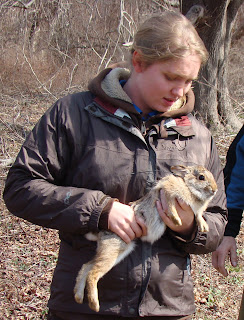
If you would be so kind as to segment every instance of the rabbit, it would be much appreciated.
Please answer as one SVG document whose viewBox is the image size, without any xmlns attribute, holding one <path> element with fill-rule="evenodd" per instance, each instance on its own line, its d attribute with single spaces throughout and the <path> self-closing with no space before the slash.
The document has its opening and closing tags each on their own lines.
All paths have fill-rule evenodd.
<svg viewBox="0 0 244 320">
<path fill-rule="evenodd" d="M 210 228 L 202 216 L 209 203 L 217 191 L 217 185 L 211 172 L 210 172 L 202 166 L 189 166 L 177 165 L 170 168 L 172 173 L 159 180 L 155 186 L 142 198 L 130 204 L 136 215 L 143 218 L 147 227 L 147 235 L 141 237 L 141 240 L 153 243 L 161 237 L 165 231 L 166 227 L 156 208 L 156 201 L 160 199 L 160 190 L 163 189 L 166 199 L 168 207 L 168 215 L 176 225 L 183 225 L 175 207 L 175 199 L 180 198 L 191 207 L 194 213 L 197 224 L 201 232 L 208 232 Z M 97 251 L 95 257 L 81 268 L 76 279 L 76 284 L 74 290 L 75 299 L 77 303 L 83 303 L 84 291 L 86 286 L 89 306 L 93 310 L 98 312 L 100 308 L 98 294 L 97 283 L 105 274 L 132 252 L 135 246 L 135 241 L 126 244 L 119 236 L 109 231 L 101 231 L 96 235 L 91 237 L 91 233 L 86 235 L 89 240 L 97 240 Z"/>
</svg>

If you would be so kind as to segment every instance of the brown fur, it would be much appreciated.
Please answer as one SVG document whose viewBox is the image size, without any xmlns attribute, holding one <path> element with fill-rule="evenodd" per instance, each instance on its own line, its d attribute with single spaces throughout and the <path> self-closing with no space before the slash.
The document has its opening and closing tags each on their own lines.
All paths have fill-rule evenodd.
<svg viewBox="0 0 244 320">
<path fill-rule="evenodd" d="M 209 230 L 207 223 L 202 216 L 210 201 L 217 191 L 217 185 L 211 173 L 202 166 L 194 166 L 190 167 L 180 166 L 172 166 L 171 170 L 173 174 L 162 178 L 150 192 L 142 198 L 132 203 L 131 205 L 136 215 L 143 218 L 147 227 L 147 235 L 142 237 L 141 240 L 153 243 L 163 235 L 166 227 L 158 213 L 156 206 L 156 201 L 160 199 L 160 190 L 163 189 L 168 205 L 168 215 L 177 226 L 182 224 L 175 207 L 176 198 L 180 198 L 191 207 L 195 215 L 200 231 L 205 232 Z M 83 265 L 77 277 L 74 290 L 75 296 L 75 300 L 79 303 L 83 302 L 85 286 L 87 290 L 89 305 L 92 310 L 98 312 L 100 308 L 98 296 L 97 284 L 99 280 L 103 276 L 130 253 L 134 249 L 135 241 L 126 244 L 119 236 L 109 231 L 102 231 L 98 233 L 97 244 L 97 251 L 94 259 Z"/>
</svg>

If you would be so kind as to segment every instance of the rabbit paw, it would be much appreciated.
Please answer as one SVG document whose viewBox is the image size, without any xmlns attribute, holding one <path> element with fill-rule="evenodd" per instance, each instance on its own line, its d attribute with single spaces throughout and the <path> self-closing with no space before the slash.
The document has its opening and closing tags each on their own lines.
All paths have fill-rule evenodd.
<svg viewBox="0 0 244 320">
<path fill-rule="evenodd" d="M 177 215 L 178 216 L 172 215 L 170 217 L 172 221 L 173 221 L 175 225 L 180 226 L 182 225 L 182 222 L 179 216 Z"/>
<path fill-rule="evenodd" d="M 200 222 L 199 220 L 199 230 L 202 232 L 208 232 L 209 231 L 209 227 L 205 220 L 203 218 Z"/>
<path fill-rule="evenodd" d="M 80 304 L 84 303 L 83 302 L 84 295 L 83 292 L 78 291 L 76 292 L 75 293 L 75 301 Z"/>
<path fill-rule="evenodd" d="M 89 307 L 96 312 L 99 312 L 100 308 L 100 306 L 98 300 L 94 299 L 91 297 L 87 300 L 89 300 Z"/>
</svg>

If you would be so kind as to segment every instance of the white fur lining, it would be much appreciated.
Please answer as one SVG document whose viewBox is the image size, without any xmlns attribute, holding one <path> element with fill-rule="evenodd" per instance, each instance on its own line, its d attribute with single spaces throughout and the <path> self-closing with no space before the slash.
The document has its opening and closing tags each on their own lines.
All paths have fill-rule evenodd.
<svg viewBox="0 0 244 320">
<path fill-rule="evenodd" d="M 119 99 L 127 102 L 132 103 L 132 101 L 123 89 L 119 81 L 122 80 L 126 80 L 128 79 L 130 75 L 130 71 L 128 69 L 122 68 L 115 68 L 109 72 L 103 80 L 101 84 L 102 89 L 103 89 L 106 94 L 113 98 Z"/>
</svg>

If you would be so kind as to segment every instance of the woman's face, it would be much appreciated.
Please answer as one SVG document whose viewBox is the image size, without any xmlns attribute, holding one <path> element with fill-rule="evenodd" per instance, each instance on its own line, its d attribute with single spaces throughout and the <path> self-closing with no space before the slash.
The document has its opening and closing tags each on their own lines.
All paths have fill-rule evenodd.
<svg viewBox="0 0 244 320">
<path fill-rule="evenodd" d="M 201 63 L 200 57 L 194 54 L 181 58 L 175 58 L 167 61 L 157 62 L 147 67 L 136 57 L 137 52 L 134 52 L 135 56 L 133 63 L 134 69 L 131 77 L 128 83 L 131 88 L 128 93 L 134 103 L 142 110 L 144 115 L 145 115 L 154 110 L 161 112 L 165 112 L 168 111 L 174 102 L 187 93 L 191 86 L 193 80 L 197 78 Z"/>
</svg>

